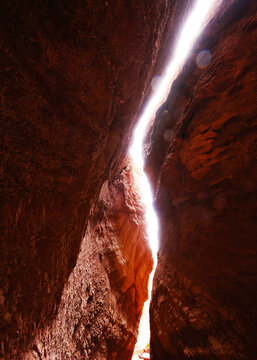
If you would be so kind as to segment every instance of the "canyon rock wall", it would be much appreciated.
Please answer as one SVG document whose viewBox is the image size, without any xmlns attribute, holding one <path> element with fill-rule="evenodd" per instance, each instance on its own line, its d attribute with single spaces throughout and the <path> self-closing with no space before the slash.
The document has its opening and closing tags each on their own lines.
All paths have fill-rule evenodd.
<svg viewBox="0 0 257 360">
<path fill-rule="evenodd" d="M 146 168 L 156 189 L 156 207 L 159 215 L 161 238 L 157 269 L 154 277 L 153 294 L 150 311 L 152 359 L 172 360 L 193 359 L 254 360 L 256 356 L 256 308 L 257 300 L 256 287 L 257 173 L 256 161 L 257 155 L 256 141 L 257 129 L 256 67 L 257 41 L 257 14 L 255 1 L 224 1 L 219 11 L 197 43 L 190 58 L 172 87 L 168 99 L 159 110 L 151 133 Z M 210 64 L 202 68 L 196 66 L 196 57 L 202 49 L 210 50 L 212 55 Z"/>
<path fill-rule="evenodd" d="M 64 289 L 56 317 L 52 324 L 44 330 L 33 342 L 24 357 L 25 360 L 36 359 L 92 359 L 96 360 L 109 359 L 126 360 L 131 358 L 137 337 L 138 322 L 141 315 L 142 307 L 148 296 L 147 288 L 149 274 L 152 268 L 153 262 L 145 234 L 143 207 L 140 203 L 140 197 L 129 165 L 112 183 L 104 182 L 98 200 L 89 219 L 88 224 L 76 264 Z"/>
<path fill-rule="evenodd" d="M 1 180 L 0 193 L 1 229 L 0 252 L 0 359 L 23 359 L 23 353 L 29 349 L 46 333 L 55 319 L 59 329 L 44 346 L 46 359 L 48 349 L 52 353 L 51 345 L 56 347 L 58 359 L 64 356 L 59 348 L 67 349 L 72 330 L 77 336 L 85 336 L 82 330 L 67 329 L 67 324 L 61 323 L 62 317 L 75 326 L 71 312 L 77 320 L 85 315 L 85 322 L 93 321 L 97 313 L 90 308 L 100 306 L 101 302 L 91 299 L 93 289 L 97 287 L 102 278 L 106 281 L 108 272 L 93 255 L 95 235 L 89 240 L 90 234 L 87 229 L 88 219 L 91 209 L 96 203 L 102 185 L 108 178 L 111 183 L 117 173 L 127 148 L 136 114 L 143 100 L 157 62 L 159 48 L 171 26 L 174 3 L 163 1 L 84 1 L 42 0 L 31 1 L 7 0 L 0 3 L 0 64 L 1 78 L 0 101 L 0 156 L 1 160 L 0 175 Z M 124 336 L 127 348 L 131 351 L 143 297 L 138 289 L 134 291 L 132 278 L 124 285 L 123 280 L 118 278 L 116 293 L 111 295 L 106 289 L 106 296 L 113 297 L 108 305 L 120 320 L 113 322 L 126 325 L 128 313 L 133 320 Z M 83 296 L 85 285 L 86 289 L 82 307 L 85 314 L 78 315 L 76 296 Z M 92 349 L 95 340 L 98 345 L 99 337 L 89 339 L 90 334 L 84 340 Z M 130 269 L 133 274 L 148 273 L 141 261 L 142 270 Z M 102 324 L 99 336 L 104 332 L 110 341 L 111 335 Z M 97 275 L 90 267 L 91 260 L 101 273 Z M 81 264 L 85 256 L 90 268 L 84 268 Z M 114 263 L 126 274 L 118 259 L 114 258 Z M 71 349 L 65 358 L 76 358 Z M 76 289 L 78 293 L 72 301 L 70 293 Z M 66 312 L 65 298 L 71 306 Z M 88 298 L 89 314 L 84 303 Z M 35 345 L 35 354 L 41 350 Z M 143 294 L 147 284 L 143 281 Z M 117 333 L 122 332 L 118 324 Z M 116 340 L 111 343 L 114 350 Z M 141 252 L 148 251 L 142 246 Z"/>
</svg>

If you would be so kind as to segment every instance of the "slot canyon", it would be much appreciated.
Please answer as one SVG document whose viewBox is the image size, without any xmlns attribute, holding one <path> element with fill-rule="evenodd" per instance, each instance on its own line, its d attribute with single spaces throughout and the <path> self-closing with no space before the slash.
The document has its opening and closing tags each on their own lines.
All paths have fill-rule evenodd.
<svg viewBox="0 0 257 360">
<path fill-rule="evenodd" d="M 137 340 L 139 323 L 144 304 L 148 297 L 148 280 L 154 264 L 145 224 L 145 210 L 139 186 L 133 174 L 135 170 L 128 152 L 137 121 L 152 93 L 153 80 L 162 74 L 170 54 L 174 53 L 182 25 L 195 4 L 195 0 L 53 0 L 5 0 L 0 3 L 0 135 L 0 213 L 1 228 L 0 251 L 0 360 L 131 360 Z M 159 223 L 159 247 L 150 303 L 150 358 L 154 360 L 253 360 L 257 359 L 257 265 L 256 261 L 257 237 L 257 0 L 217 0 L 218 6 L 210 15 L 167 94 L 148 126 L 144 141 L 145 169 L 153 191 L 154 203 Z"/>
</svg>

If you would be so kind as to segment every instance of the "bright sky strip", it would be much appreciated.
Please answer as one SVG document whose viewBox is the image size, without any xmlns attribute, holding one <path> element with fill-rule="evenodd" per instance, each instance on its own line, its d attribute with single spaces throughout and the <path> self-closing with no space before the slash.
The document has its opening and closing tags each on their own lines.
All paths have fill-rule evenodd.
<svg viewBox="0 0 257 360">
<path fill-rule="evenodd" d="M 157 253 L 159 245 L 158 226 L 158 221 L 153 204 L 153 196 L 150 184 L 144 170 L 144 140 L 149 124 L 154 118 L 156 111 L 166 99 L 172 84 L 178 75 L 185 61 L 191 50 L 196 39 L 212 13 L 214 13 L 223 0 L 197 0 L 194 6 L 188 16 L 183 25 L 175 48 L 175 52 L 171 55 L 164 72 L 156 88 L 153 92 L 140 117 L 134 132 L 131 146 L 129 152 L 134 168 L 134 174 L 138 181 L 142 196 L 142 201 L 145 207 L 146 228 L 149 242 L 154 258 L 154 269 L 149 280 L 149 293 L 151 293 L 153 275 L 157 262 Z M 144 348 L 149 340 L 150 333 L 149 328 L 149 300 L 145 303 L 143 321 L 140 322 L 138 341 L 136 345 L 135 350 Z M 138 357 L 134 354 L 133 359 Z"/>
<path fill-rule="evenodd" d="M 172 83 L 175 79 L 189 54 L 195 40 L 199 34 L 211 11 L 214 7 L 214 4 L 218 5 L 221 0 L 198 0 L 183 25 L 174 53 L 169 61 L 156 89 L 152 94 L 141 115 L 134 131 L 132 142 L 129 153 L 136 171 L 139 176 L 139 183 L 142 193 L 142 200 L 145 206 L 146 212 L 145 216 L 146 220 L 148 239 L 155 259 L 158 249 L 158 222 L 153 205 L 153 197 L 150 185 L 144 170 L 144 153 L 143 149 L 144 141 L 147 129 L 157 110 L 166 99 Z"/>
</svg>

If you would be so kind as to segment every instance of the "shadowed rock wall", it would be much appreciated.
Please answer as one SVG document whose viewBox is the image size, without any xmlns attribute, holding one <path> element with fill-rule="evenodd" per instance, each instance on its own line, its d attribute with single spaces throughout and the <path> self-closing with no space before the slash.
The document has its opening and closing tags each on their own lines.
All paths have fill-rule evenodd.
<svg viewBox="0 0 257 360">
<path fill-rule="evenodd" d="M 155 275 L 150 313 L 151 319 L 151 351 L 153 359 L 225 359 L 237 359 L 254 360 L 256 356 L 256 294 L 256 238 L 257 170 L 256 166 L 257 104 L 256 92 L 257 14 L 255 1 L 226 1 L 196 45 L 192 55 L 173 85 L 167 101 L 158 112 L 148 148 L 147 168 L 156 190 L 156 204 L 160 220 L 161 240 L 157 269 Z M 209 49 L 212 53 L 212 59 L 209 65 L 202 69 L 196 67 L 195 58 L 201 49 Z"/>
<path fill-rule="evenodd" d="M 1 74 L 0 105 L 0 182 L 0 217 L 1 225 L 0 258 L 0 359 L 20 359 L 32 340 L 45 332 L 59 313 L 59 307 L 69 290 L 80 286 L 73 281 L 85 281 L 77 275 L 78 267 L 72 272 L 76 264 L 87 225 L 90 210 L 96 203 L 102 184 L 109 178 L 111 182 L 118 171 L 128 144 L 135 117 L 150 81 L 160 45 L 169 29 L 174 3 L 163 1 L 93 1 L 39 0 L 31 1 L 7 0 L 0 3 L 0 68 Z M 131 349 L 136 330 L 141 301 L 139 307 L 126 309 L 135 321 L 130 326 L 128 337 Z M 64 356 L 59 350 L 67 336 L 62 334 L 62 344 L 56 345 L 59 356 Z M 92 252 L 94 237 L 88 244 L 81 247 L 89 246 Z M 71 349 L 66 358 L 75 358 Z M 93 348 L 94 341 L 93 337 L 89 342 Z M 86 292 L 85 297 L 91 297 L 90 292 Z M 44 346 L 51 351 L 51 344 Z M 91 321 L 90 316 L 86 314 L 86 320 Z M 68 329 L 66 324 L 60 332 Z M 114 300 L 114 305 L 119 306 L 118 301 Z M 106 277 L 105 272 L 98 277 Z M 61 341 L 58 334 L 56 341 Z"/>
</svg>

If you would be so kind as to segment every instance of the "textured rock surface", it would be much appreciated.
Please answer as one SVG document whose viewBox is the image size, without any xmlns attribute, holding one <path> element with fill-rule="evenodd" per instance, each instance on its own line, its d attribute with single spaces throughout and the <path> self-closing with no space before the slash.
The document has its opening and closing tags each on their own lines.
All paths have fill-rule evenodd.
<svg viewBox="0 0 257 360">
<path fill-rule="evenodd" d="M 0 99 L 1 103 L 0 172 L 1 235 L 0 248 L 0 359 L 18 359 L 36 335 L 50 325 L 57 315 L 61 318 L 59 307 L 67 293 L 62 296 L 64 287 L 69 291 L 74 275 L 78 277 L 76 268 L 67 285 L 68 279 L 76 263 L 90 210 L 95 203 L 102 185 L 107 178 L 112 179 L 122 159 L 127 146 L 135 116 L 143 99 L 143 95 L 150 81 L 159 46 L 169 21 L 173 5 L 163 0 L 155 1 L 97 1 L 30 1 L 6 1 L 0 3 L 0 55 L 1 82 Z M 136 323 L 131 325 L 127 338 L 135 334 Z M 132 316 L 137 320 L 139 309 Z"/>
<path fill-rule="evenodd" d="M 160 70 L 160 61 L 156 62 L 160 42 L 172 49 L 174 41 L 169 44 L 167 34 L 176 32 L 190 1 L 75 1 L 6 1 L 0 4 L 0 47 L 1 51 L 0 128 L 1 185 L 0 190 L 1 231 L 0 256 L 0 359 L 127 359 L 132 351 L 143 301 L 146 296 L 146 279 L 152 263 L 142 232 L 142 214 L 127 170 L 117 177 L 129 139 L 134 119 L 147 91 L 151 76 Z M 151 310 L 152 346 L 153 359 L 255 359 L 256 269 L 256 16 L 255 1 L 224 1 L 220 14 L 209 26 L 196 47 L 195 52 L 176 82 L 168 99 L 157 116 L 147 167 L 157 191 L 157 205 L 161 219 L 162 239 Z M 195 56 L 203 48 L 212 49 L 213 59 L 206 69 L 198 69 L 195 65 Z"/>
<path fill-rule="evenodd" d="M 83 240 L 77 262 L 70 276 L 62 296 L 57 316 L 52 325 L 46 329 L 37 337 L 24 357 L 26 359 L 124 359 L 129 359 L 133 351 L 137 336 L 137 328 L 143 305 L 148 296 L 147 291 L 148 277 L 152 267 L 152 261 L 151 252 L 146 242 L 143 218 L 143 209 L 140 204 L 140 200 L 129 167 L 127 167 L 122 173 L 112 184 L 104 183 L 98 201 L 89 220 L 85 236 Z"/>
<path fill-rule="evenodd" d="M 256 267 L 256 213 L 257 175 L 256 162 L 257 108 L 256 87 L 257 19 L 255 1 L 228 1 L 223 3 L 219 13 L 198 42 L 190 59 L 172 88 L 168 100 L 159 111 L 151 139 L 147 167 L 157 191 L 157 207 L 161 223 L 161 242 L 157 269 L 154 280 L 150 313 L 151 319 L 151 350 L 153 359 L 234 359 L 254 360 L 256 356 Z M 212 61 L 205 69 L 196 68 L 195 59 L 199 51 L 206 48 L 212 51 Z"/>
</svg>

